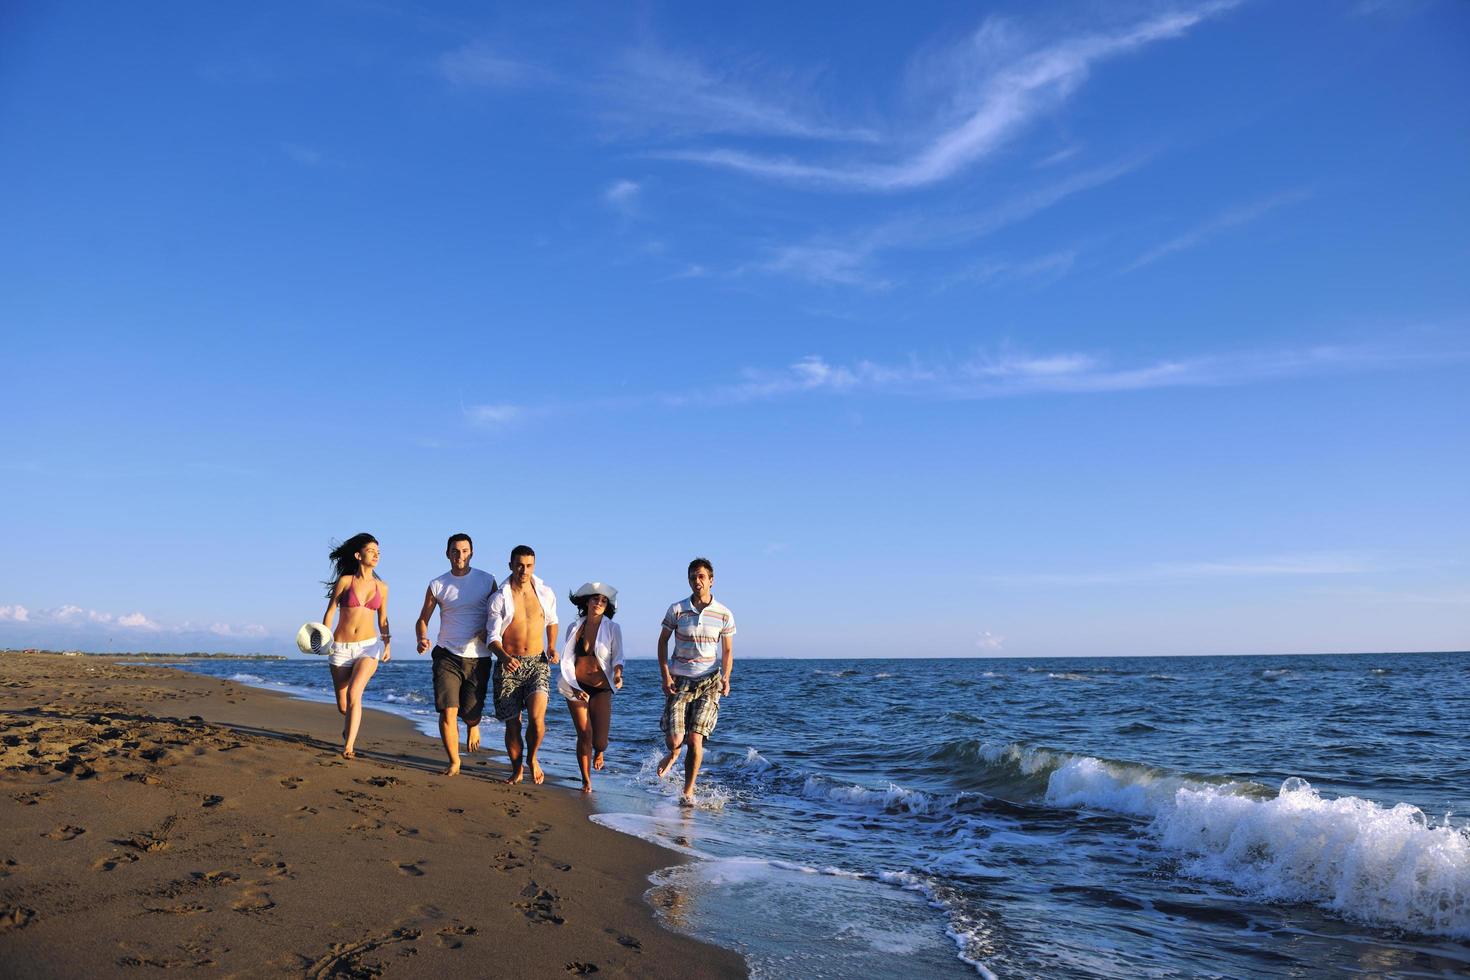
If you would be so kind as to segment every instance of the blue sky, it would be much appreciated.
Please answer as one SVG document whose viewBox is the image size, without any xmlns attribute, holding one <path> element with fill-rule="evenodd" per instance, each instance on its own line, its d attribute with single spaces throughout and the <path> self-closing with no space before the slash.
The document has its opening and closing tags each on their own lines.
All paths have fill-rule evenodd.
<svg viewBox="0 0 1470 980">
<path fill-rule="evenodd" d="M 194 4 L 10 4 L 0 16 L 0 369 L 7 424 L 0 429 L 0 646 L 284 651 L 300 622 L 319 616 L 328 542 L 366 529 L 380 537 L 397 635 L 405 638 L 449 532 L 474 534 L 477 565 L 499 572 L 511 545 L 529 542 L 559 592 L 593 577 L 616 583 L 631 651 L 651 655 L 657 622 L 695 553 L 715 560 L 717 593 L 738 615 L 737 656 L 1192 654 L 1455 649 L 1469 647 L 1470 185 L 1470 6 L 1456 2 L 966 3 L 747 5 L 439 5 L 341 0 L 228 8 Z"/>
</svg>

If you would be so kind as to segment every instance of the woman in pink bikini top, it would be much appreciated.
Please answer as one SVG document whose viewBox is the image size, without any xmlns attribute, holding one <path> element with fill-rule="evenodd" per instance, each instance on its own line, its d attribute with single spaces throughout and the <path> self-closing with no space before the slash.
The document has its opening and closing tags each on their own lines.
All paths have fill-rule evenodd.
<svg viewBox="0 0 1470 980">
<path fill-rule="evenodd" d="M 322 621 L 331 630 L 334 616 L 338 616 L 329 658 L 338 709 L 344 716 L 342 756 L 349 759 L 354 758 L 355 742 L 360 727 L 362 694 L 378 665 L 391 659 L 390 648 L 391 637 L 387 614 L 388 586 L 374 572 L 380 557 L 380 545 L 372 535 L 361 532 L 334 548 L 330 554 L 336 575 L 327 584 L 328 607 Z"/>
</svg>

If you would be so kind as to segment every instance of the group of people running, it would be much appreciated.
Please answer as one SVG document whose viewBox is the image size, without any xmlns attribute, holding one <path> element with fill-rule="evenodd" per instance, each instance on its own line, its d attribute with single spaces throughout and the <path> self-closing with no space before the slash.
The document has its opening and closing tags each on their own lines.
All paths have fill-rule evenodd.
<svg viewBox="0 0 1470 980">
<path fill-rule="evenodd" d="M 511 768 L 507 783 L 521 783 L 527 770 L 537 785 L 545 779 L 537 754 L 543 738 L 553 664 L 557 669 L 555 688 L 565 700 L 577 735 L 576 750 L 584 794 L 591 792 L 591 771 L 603 769 L 608 743 L 614 692 L 623 687 L 624 660 L 621 627 L 615 622 L 617 589 L 600 581 L 588 581 L 568 594 L 579 615 L 558 647 L 557 596 L 535 572 L 536 552 L 520 544 L 510 552 L 508 577 L 501 583 L 490 573 L 471 567 L 474 543 L 468 534 L 456 533 L 445 544 L 450 570 L 429 582 L 415 628 L 418 655 L 431 651 L 433 683 L 440 735 L 448 760 L 446 777 L 460 772 L 459 723 L 466 725 L 465 752 L 478 751 L 480 721 L 490 694 L 495 718 L 505 725 L 505 745 Z M 687 568 L 690 595 L 672 604 L 663 617 L 657 648 L 665 704 L 660 723 L 667 749 L 656 774 L 664 778 L 687 745 L 682 803 L 691 804 L 706 742 L 716 728 L 720 698 L 730 692 L 735 622 L 730 610 L 712 596 L 714 569 L 708 558 L 695 558 Z M 329 553 L 336 574 L 326 583 L 328 603 L 323 621 L 334 636 L 328 655 L 339 712 L 344 716 L 342 756 L 353 759 L 361 721 L 363 692 L 380 662 L 391 660 L 391 631 L 387 611 L 389 586 L 376 575 L 381 546 L 372 535 L 361 532 L 336 547 Z M 428 626 L 436 608 L 440 614 L 439 632 L 431 650 Z"/>
</svg>

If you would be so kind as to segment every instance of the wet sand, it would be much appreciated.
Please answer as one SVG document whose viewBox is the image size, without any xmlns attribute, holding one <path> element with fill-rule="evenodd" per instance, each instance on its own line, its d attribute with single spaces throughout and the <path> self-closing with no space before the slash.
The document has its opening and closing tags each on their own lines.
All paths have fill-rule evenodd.
<svg viewBox="0 0 1470 980">
<path fill-rule="evenodd" d="M 367 711 L 355 761 L 339 758 L 341 719 L 334 708 L 168 668 L 129 666 L 99 657 L 2 654 L 0 665 L 0 973 L 7 977 L 142 976 L 185 969 L 221 976 L 745 977 L 739 955 L 663 930 L 643 899 L 649 872 L 680 860 L 669 852 L 589 823 L 580 794 L 558 787 L 506 786 L 501 746 L 467 757 L 463 774 L 445 779 L 441 748 L 396 715 Z"/>
</svg>

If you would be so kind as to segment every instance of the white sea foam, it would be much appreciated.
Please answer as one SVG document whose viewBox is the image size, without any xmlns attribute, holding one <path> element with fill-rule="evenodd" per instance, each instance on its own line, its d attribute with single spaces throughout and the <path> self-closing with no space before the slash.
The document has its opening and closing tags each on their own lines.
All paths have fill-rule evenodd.
<svg viewBox="0 0 1470 980">
<path fill-rule="evenodd" d="M 1275 679 L 1291 674 L 1291 670 L 1287 668 L 1281 668 L 1279 669 L 1266 669 L 1261 672 L 1262 678 Z"/>
<path fill-rule="evenodd" d="M 958 958 L 973 968 L 986 980 L 998 980 L 997 975 L 979 958 L 980 952 L 991 945 L 988 926 L 984 921 L 965 911 L 965 903 L 944 886 L 931 878 L 905 871 L 879 872 L 879 880 L 923 895 L 929 906 L 946 914 L 948 921 L 945 932 L 958 949 Z"/>
<path fill-rule="evenodd" d="M 1234 796 L 1211 787 L 1179 790 L 1172 806 L 1158 812 L 1153 828 L 1165 846 L 1189 855 L 1183 868 L 1191 875 L 1226 883 L 1269 899 L 1312 902 L 1335 910 L 1351 919 L 1470 940 L 1470 834 L 1452 826 L 1431 826 L 1421 810 L 1402 802 L 1390 809 L 1356 797 L 1324 798 L 1301 779 L 1286 779 L 1276 799 L 1261 801 Z"/>
<path fill-rule="evenodd" d="M 1178 681 L 1183 679 L 1174 675 L 1164 674 L 1151 674 L 1148 678 L 1157 680 Z"/>
<path fill-rule="evenodd" d="M 748 747 L 745 757 L 735 764 L 736 768 L 756 772 L 766 772 L 772 768 L 772 763 L 759 754 L 757 750 L 752 747 Z"/>
<path fill-rule="evenodd" d="M 810 799 L 835 802 L 887 812 L 906 812 L 912 814 L 928 814 L 933 812 L 936 802 L 934 798 L 920 791 L 907 789 L 891 783 L 883 790 L 877 790 L 857 785 L 835 783 L 823 777 L 812 775 L 805 780 L 801 792 L 804 797 Z"/>
<path fill-rule="evenodd" d="M 986 671 L 981 674 L 982 677 L 987 678 L 995 678 L 999 676 L 996 672 L 992 671 Z"/>
<path fill-rule="evenodd" d="M 874 679 L 879 679 L 890 678 L 895 675 L 890 672 L 878 672 L 873 675 Z"/>
<path fill-rule="evenodd" d="M 1014 764 L 1024 775 L 1047 773 L 1046 801 L 1053 805 L 1107 811 L 1150 820 L 1150 832 L 1167 849 L 1181 855 L 1185 874 L 1227 884 L 1262 899 L 1313 903 L 1358 921 L 1460 939 L 1470 938 L 1470 832 L 1444 824 L 1432 826 L 1420 809 L 1402 803 L 1390 808 L 1356 797 L 1325 798 L 1299 778 L 1287 779 L 1274 797 L 1255 783 L 1212 783 L 1163 770 L 1025 746 L 986 744 L 979 752 L 988 762 Z"/>
<path fill-rule="evenodd" d="M 421 693 L 414 691 L 400 693 L 395 691 L 388 691 L 383 696 L 384 701 L 391 704 L 403 704 L 418 705 L 428 703 L 428 699 Z"/>
<path fill-rule="evenodd" d="M 265 679 L 257 675 L 242 672 L 229 676 L 228 680 L 241 683 L 260 685 L 266 683 Z"/>
<path fill-rule="evenodd" d="M 1090 676 L 1071 672 L 1065 672 L 1061 673 L 1047 673 L 1048 679 L 1074 681 L 1085 681 L 1093 679 Z"/>
</svg>

